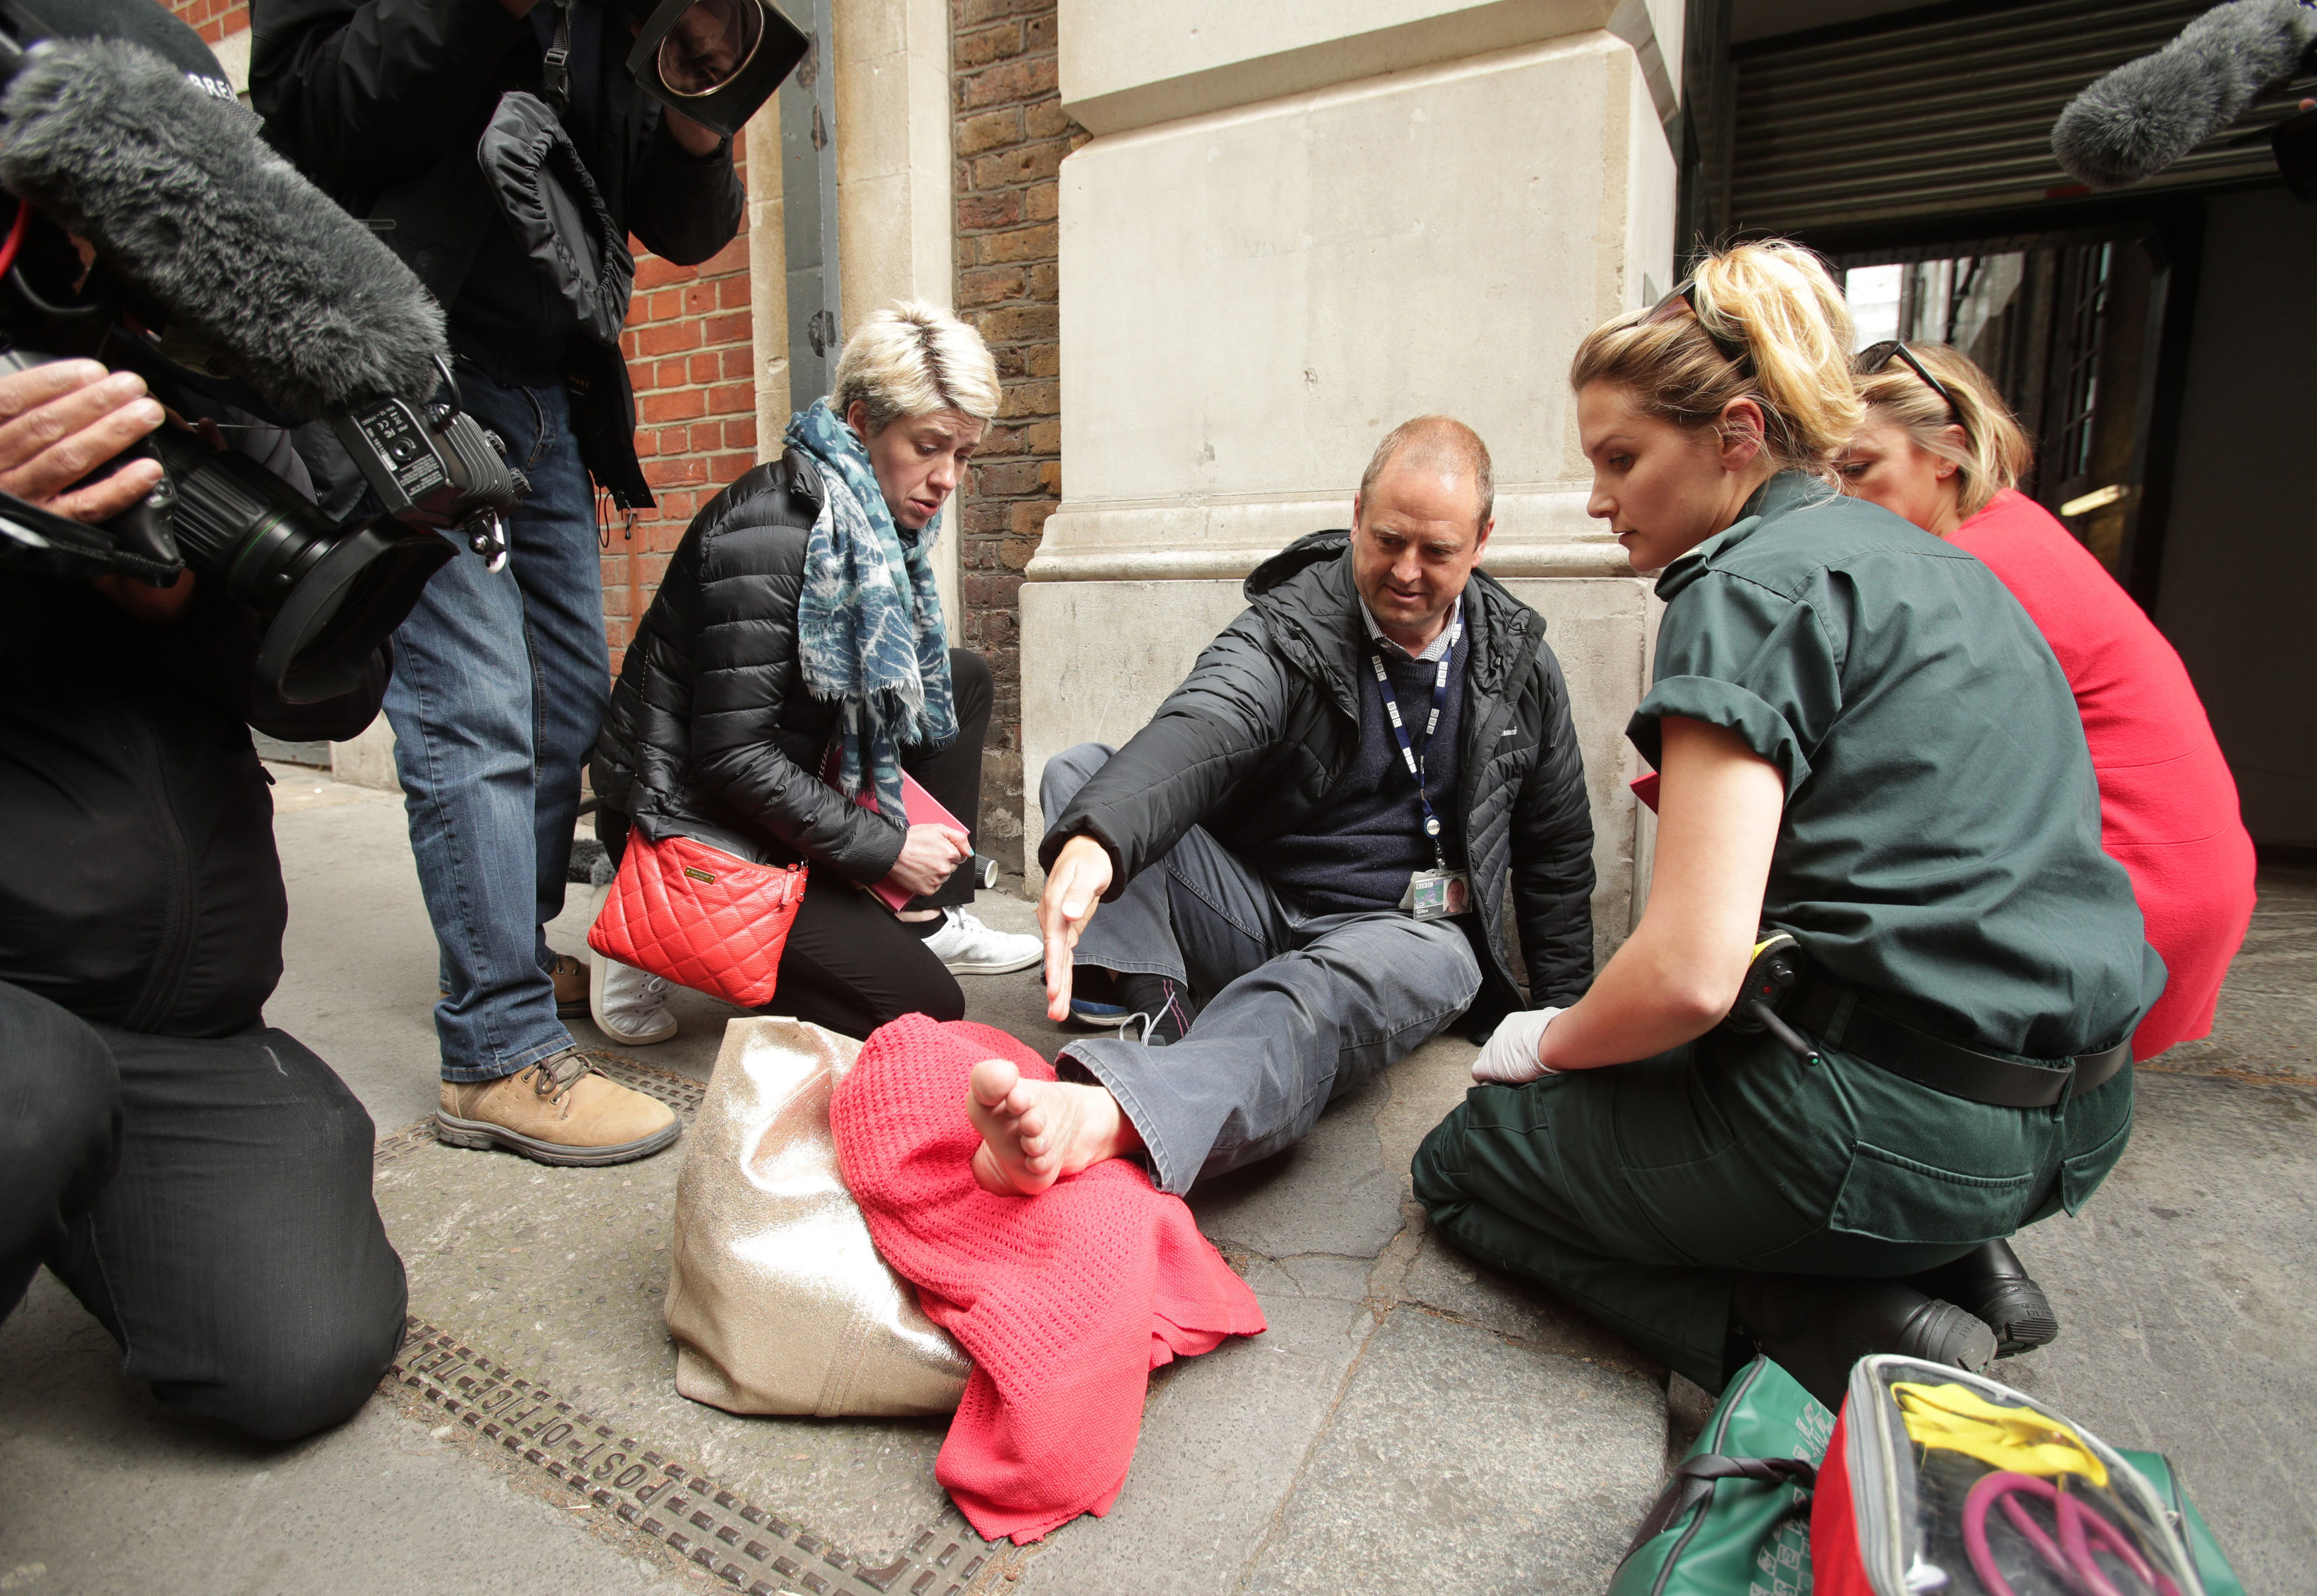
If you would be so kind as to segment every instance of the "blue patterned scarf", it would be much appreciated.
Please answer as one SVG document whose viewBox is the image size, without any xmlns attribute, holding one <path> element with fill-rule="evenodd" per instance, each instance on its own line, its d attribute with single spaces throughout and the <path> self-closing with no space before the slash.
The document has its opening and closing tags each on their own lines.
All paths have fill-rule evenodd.
<svg viewBox="0 0 2317 1596">
<path fill-rule="evenodd" d="M 897 528 L 862 442 L 823 399 L 792 417 L 785 439 L 814 458 L 824 486 L 824 502 L 809 537 L 798 620 L 800 657 L 805 685 L 816 697 L 840 703 L 838 782 L 847 797 L 872 790 L 881 814 L 906 826 L 899 749 L 901 744 L 941 746 L 958 735 L 946 638 L 930 555 L 939 520 L 913 535 Z"/>
</svg>

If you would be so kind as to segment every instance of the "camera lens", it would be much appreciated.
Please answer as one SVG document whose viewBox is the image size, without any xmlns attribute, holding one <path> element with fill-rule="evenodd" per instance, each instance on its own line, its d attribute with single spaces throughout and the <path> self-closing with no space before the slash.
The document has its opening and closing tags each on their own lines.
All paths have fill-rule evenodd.
<svg viewBox="0 0 2317 1596">
<path fill-rule="evenodd" d="M 694 0 L 661 41 L 656 59 L 660 80 L 672 94 L 688 97 L 709 94 L 729 82 L 748 64 L 763 34 L 763 17 L 755 0 Z"/>
<path fill-rule="evenodd" d="M 187 564 L 215 579 L 266 621 L 256 667 L 259 678 L 288 703 L 309 703 L 339 695 L 357 686 L 372 650 L 407 617 L 428 578 L 456 552 L 448 539 L 384 517 L 342 525 L 332 522 L 289 485 L 246 456 L 217 450 L 181 429 L 165 427 L 152 438 L 175 487 L 174 532 Z"/>
</svg>

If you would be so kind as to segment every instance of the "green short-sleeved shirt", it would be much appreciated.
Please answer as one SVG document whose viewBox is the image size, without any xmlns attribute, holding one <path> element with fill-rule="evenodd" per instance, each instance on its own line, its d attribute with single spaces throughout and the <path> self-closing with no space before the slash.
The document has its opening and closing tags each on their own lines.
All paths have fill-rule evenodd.
<svg viewBox="0 0 2317 1596">
<path fill-rule="evenodd" d="M 1794 932 L 1827 973 L 1882 994 L 1933 1031 L 1987 1051 L 2047 1061 L 2122 1041 L 2163 984 L 2125 871 L 2101 851 L 2098 793 L 2073 697 L 2052 651 L 2017 602 L 1978 559 L 1879 508 L 1790 471 L 1764 486 L 1735 525 L 1668 567 L 1656 589 L 1668 602 L 1655 658 L 1655 684 L 1629 722 L 1628 737 L 1656 765 L 1661 717 L 1682 716 L 1732 729 L 1785 775 L 1787 800 L 1765 896 L 1764 922 Z"/>
</svg>

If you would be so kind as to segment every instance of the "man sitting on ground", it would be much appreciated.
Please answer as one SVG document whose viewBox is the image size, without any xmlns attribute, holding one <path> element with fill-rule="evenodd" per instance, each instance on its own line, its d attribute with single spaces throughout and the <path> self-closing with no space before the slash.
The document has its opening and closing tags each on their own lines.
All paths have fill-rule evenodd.
<svg viewBox="0 0 2317 1596">
<path fill-rule="evenodd" d="M 1455 419 L 1427 415 L 1392 431 L 1370 461 L 1353 507 L 1353 529 L 1309 535 L 1260 567 L 1245 585 L 1251 606 L 1210 646 L 1150 723 L 1119 750 L 1086 743 L 1057 756 L 1042 771 L 1045 974 L 1051 1018 L 1136 1014 L 1142 1033 L 1072 1042 L 1058 1058 L 1059 1082 L 1024 1080 L 1011 1063 L 987 1060 L 974 1069 L 968 1110 L 984 1140 L 974 1170 L 989 1190 L 1032 1194 L 1104 1158 L 1140 1154 L 1168 1193 L 1282 1150 L 1309 1132 L 1326 1103 L 1423 1044 L 1470 1009 L 1498 1015 L 1523 1006 L 1504 946 L 1502 914 L 1509 884 L 1534 1004 L 1566 1005 L 1586 990 L 1592 969 L 1591 825 L 1565 685 L 1539 615 L 1477 569 L 1493 525 L 1491 465 L 1481 438 Z"/>
</svg>

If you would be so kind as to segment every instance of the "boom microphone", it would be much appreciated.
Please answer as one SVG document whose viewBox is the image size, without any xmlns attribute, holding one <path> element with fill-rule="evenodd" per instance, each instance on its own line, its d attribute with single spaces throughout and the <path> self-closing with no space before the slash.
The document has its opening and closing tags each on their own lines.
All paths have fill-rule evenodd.
<svg viewBox="0 0 2317 1596">
<path fill-rule="evenodd" d="M 436 388 L 447 350 L 442 312 L 416 276 L 379 241 L 261 140 L 256 120 L 237 103 L 203 93 L 157 54 L 115 40 L 55 40 L 30 49 L 0 101 L 0 180 L 90 241 L 118 279 L 216 346 L 243 380 L 281 409 L 312 418 L 391 395 L 422 405 Z"/>
<path fill-rule="evenodd" d="M 2053 128 L 2051 145 L 2061 166 L 2093 188 L 2123 187 L 2153 175 L 2233 121 L 2261 91 L 2296 74 L 2317 35 L 2317 9 L 2295 0 L 2229 0 L 2198 17 L 2161 50 L 2117 67 L 2089 86 L 2069 104 Z"/>
</svg>

